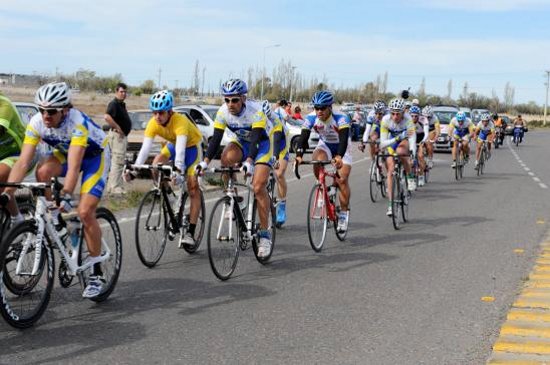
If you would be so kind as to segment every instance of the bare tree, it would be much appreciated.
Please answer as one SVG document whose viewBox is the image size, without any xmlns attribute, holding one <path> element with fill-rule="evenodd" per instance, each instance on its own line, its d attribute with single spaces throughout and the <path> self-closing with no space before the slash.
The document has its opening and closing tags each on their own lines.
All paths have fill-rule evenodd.
<svg viewBox="0 0 550 365">
<path fill-rule="evenodd" d="M 421 81 L 421 83 L 419 87 L 418 94 L 418 95 L 420 98 L 424 98 L 426 94 L 426 81 L 424 76 Z"/>
<path fill-rule="evenodd" d="M 450 101 L 451 100 L 453 85 L 452 79 L 449 79 L 447 86 L 447 97 Z"/>
<path fill-rule="evenodd" d="M 382 92 L 384 95 L 387 91 L 388 79 L 388 73 L 387 70 L 384 74 L 384 77 L 382 87 Z"/>
<path fill-rule="evenodd" d="M 508 109 L 512 107 L 514 102 L 515 88 L 511 86 L 510 82 L 507 82 L 505 86 L 504 93 L 504 101 L 505 105 Z"/>
</svg>

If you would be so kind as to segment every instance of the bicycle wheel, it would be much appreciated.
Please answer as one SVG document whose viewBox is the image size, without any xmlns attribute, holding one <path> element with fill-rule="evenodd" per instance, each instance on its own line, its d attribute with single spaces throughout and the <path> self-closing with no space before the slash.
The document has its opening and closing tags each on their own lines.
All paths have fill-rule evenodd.
<svg viewBox="0 0 550 365">
<path fill-rule="evenodd" d="M 227 280 L 232 274 L 236 267 L 239 255 L 239 244 L 241 233 L 236 214 L 239 205 L 235 205 L 233 211 L 230 211 L 231 203 L 231 198 L 226 195 L 217 201 L 214 205 L 211 212 L 208 224 L 208 236 L 207 243 L 208 255 L 211 268 L 216 277 L 221 280 Z"/>
<path fill-rule="evenodd" d="M 460 175 L 461 157 L 461 152 L 457 150 L 456 156 L 454 174 L 455 172 L 455 179 L 458 180 L 460 179 Z"/>
<path fill-rule="evenodd" d="M 307 219 L 308 236 L 312 249 L 316 252 L 321 252 L 326 236 L 328 220 L 326 208 L 325 193 L 325 189 L 322 185 L 317 183 L 312 188 L 310 193 L 308 202 Z"/>
<path fill-rule="evenodd" d="M 392 194 L 391 198 L 392 214 L 392 222 L 395 230 L 400 230 L 400 211 L 401 183 L 399 180 L 399 174 L 394 173 L 392 181 Z"/>
<path fill-rule="evenodd" d="M 200 245 L 202 241 L 203 236 L 205 227 L 205 213 L 206 213 L 204 197 L 202 190 L 199 190 L 200 194 L 200 210 L 196 225 L 194 237 L 195 245 L 191 246 L 183 245 L 184 250 L 190 254 L 196 252 Z M 182 196 L 182 203 L 183 211 L 186 215 L 186 222 L 190 223 L 189 217 L 190 205 L 190 201 L 188 201 L 189 196 L 187 192 Z M 182 232 L 182 237 L 186 232 L 187 227 L 183 227 Z"/>
<path fill-rule="evenodd" d="M 457 168 L 458 166 L 458 172 L 459 176 L 458 179 L 462 179 L 464 170 L 465 160 L 464 155 L 462 149 L 458 154 L 459 158 L 458 159 Z"/>
<path fill-rule="evenodd" d="M 381 167 L 378 171 L 379 171 L 380 180 L 379 182 L 379 186 L 381 194 L 382 197 L 385 198 L 387 197 L 386 182 L 387 184 L 386 177 L 383 173 L 383 171 Z"/>
<path fill-rule="evenodd" d="M 337 237 L 339 241 L 344 241 L 347 235 L 348 230 L 342 232 L 338 230 L 338 218 L 339 213 L 341 210 L 341 208 L 339 196 L 339 189 L 336 189 L 336 198 L 334 203 L 335 205 L 336 216 L 337 218 L 333 223 L 334 223 L 334 228 L 336 236 Z"/>
<path fill-rule="evenodd" d="M 253 234 L 252 245 L 254 254 L 258 262 L 262 264 L 266 264 L 269 260 L 273 252 L 275 244 L 276 234 L 276 215 L 275 208 L 272 201 L 270 199 L 270 206 L 268 220 L 268 230 L 270 234 L 272 243 L 270 254 L 265 257 L 258 257 L 258 240 L 259 238 L 256 233 L 259 231 L 260 227 L 259 218 L 259 214 L 257 208 L 257 200 L 254 200 L 253 205 L 253 222 L 254 232 L 251 233 Z"/>
<path fill-rule="evenodd" d="M 401 174 L 400 182 L 401 180 L 400 197 L 400 212 L 402 219 L 403 223 L 408 221 L 408 215 L 409 205 L 411 194 L 408 190 L 407 185 L 406 177 L 402 169 Z"/>
<path fill-rule="evenodd" d="M 165 248 L 168 234 L 167 219 L 165 212 L 163 208 L 164 202 L 160 190 L 155 189 L 146 193 L 142 200 L 138 209 L 135 227 L 135 240 L 138 256 L 141 262 L 147 267 L 151 268 L 155 266 L 161 258 Z"/>
<path fill-rule="evenodd" d="M 485 165 L 486 157 L 486 151 L 482 149 L 479 164 L 479 168 L 478 170 L 480 174 L 483 174 Z"/>
<path fill-rule="evenodd" d="M 17 328 L 28 328 L 38 321 L 46 309 L 49 302 L 54 281 L 54 254 L 49 244 L 44 237 L 39 250 L 34 247 L 37 233 L 37 227 L 33 221 L 24 221 L 11 229 L 0 247 L 0 267 L 2 271 L 0 275 L 0 295 L 1 299 L 0 312 L 8 324 Z M 41 255 L 36 274 L 32 274 L 33 267 L 37 255 Z M 19 262 L 20 274 L 15 273 Z"/>
<path fill-rule="evenodd" d="M 110 252 L 109 259 L 101 263 L 101 267 L 105 281 L 102 291 L 99 295 L 89 299 L 95 302 L 101 302 L 106 300 L 112 293 L 117 283 L 121 268 L 122 256 L 122 237 L 118 223 L 111 211 L 104 207 L 98 207 L 96 213 L 96 218 L 101 229 L 101 239 L 102 243 L 101 250 L 101 255 L 105 254 L 108 248 Z M 79 266 L 84 263 L 89 254 L 85 240 L 82 240 L 80 245 Z M 87 285 L 89 275 L 91 274 L 92 268 L 86 272 L 82 273 L 82 277 L 85 285 Z"/>
<path fill-rule="evenodd" d="M 431 170 L 426 164 L 424 171 L 424 179 L 426 185 L 429 181 L 430 171 Z"/>
<path fill-rule="evenodd" d="M 369 188 L 371 201 L 374 203 L 374 202 L 378 201 L 381 190 L 379 187 L 379 183 L 378 180 L 380 180 L 378 176 L 379 175 L 377 166 L 375 165 L 377 164 L 376 159 L 373 159 L 369 170 Z"/>
</svg>

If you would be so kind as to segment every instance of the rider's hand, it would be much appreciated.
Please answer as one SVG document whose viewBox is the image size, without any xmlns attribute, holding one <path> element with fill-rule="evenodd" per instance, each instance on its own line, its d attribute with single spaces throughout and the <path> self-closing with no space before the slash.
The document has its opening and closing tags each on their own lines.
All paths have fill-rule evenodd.
<svg viewBox="0 0 550 365">
<path fill-rule="evenodd" d="M 61 199 L 61 200 L 59 204 L 60 211 L 65 212 L 69 212 L 73 209 L 72 202 L 72 195 L 68 193 L 65 193 Z"/>
<path fill-rule="evenodd" d="M 297 164 L 301 164 L 303 160 L 303 158 L 299 156 L 297 156 L 295 157 L 295 161 Z"/>
<path fill-rule="evenodd" d="M 130 170 L 126 169 L 128 170 L 125 170 L 123 176 L 123 180 L 128 183 L 132 181 L 132 180 L 136 178 L 137 174 L 135 171 Z"/>
<path fill-rule="evenodd" d="M 208 165 L 205 161 L 201 161 L 195 168 L 196 173 L 198 176 L 202 176 L 203 175 L 205 170 L 207 169 Z"/>
<path fill-rule="evenodd" d="M 338 169 L 342 168 L 343 164 L 341 156 L 335 156 L 333 160 L 333 165 Z"/>
<path fill-rule="evenodd" d="M 248 176 L 252 176 L 254 173 L 254 165 L 248 160 L 247 160 L 242 164 L 241 171 L 243 171 Z"/>
<path fill-rule="evenodd" d="M 413 129 L 409 129 L 410 130 L 407 130 L 406 135 L 407 137 L 411 137 L 417 132 Z"/>
<path fill-rule="evenodd" d="M 359 151 L 364 152 L 365 148 L 365 144 L 362 142 L 361 142 L 358 147 Z"/>
</svg>

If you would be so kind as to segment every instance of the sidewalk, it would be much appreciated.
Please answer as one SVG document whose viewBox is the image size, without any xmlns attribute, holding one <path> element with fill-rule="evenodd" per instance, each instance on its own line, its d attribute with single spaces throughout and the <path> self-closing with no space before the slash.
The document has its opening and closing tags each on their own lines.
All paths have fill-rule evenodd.
<svg viewBox="0 0 550 365">
<path fill-rule="evenodd" d="M 500 334 L 493 347 L 493 352 L 487 363 L 491 365 L 504 364 L 524 365 L 539 364 L 550 364 L 550 231 L 541 244 L 541 250 L 534 267 L 520 294 L 513 304 L 501 329 Z"/>
</svg>

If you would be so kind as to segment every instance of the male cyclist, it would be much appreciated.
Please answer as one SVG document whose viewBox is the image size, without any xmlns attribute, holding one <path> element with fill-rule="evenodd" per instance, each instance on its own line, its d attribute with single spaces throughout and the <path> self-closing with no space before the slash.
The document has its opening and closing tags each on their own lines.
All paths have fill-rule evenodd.
<svg viewBox="0 0 550 365">
<path fill-rule="evenodd" d="M 73 192 L 77 183 L 78 175 L 82 172 L 80 199 L 78 206 L 78 213 L 83 225 L 84 235 L 89 253 L 89 260 L 93 267 L 88 284 L 82 295 L 86 298 L 93 298 L 101 293 L 104 280 L 100 263 L 109 258 L 106 254 L 101 255 L 101 229 L 96 218 L 96 210 L 101 198 L 109 171 L 110 155 L 105 132 L 84 113 L 72 107 L 70 88 L 65 82 L 45 84 L 36 91 L 35 103 L 39 105 L 40 112 L 31 119 L 27 127 L 20 156 L 10 174 L 8 181 L 16 183 L 22 181 L 31 165 L 39 142 L 43 141 L 53 148 L 53 152 L 44 158 L 39 164 L 36 171 L 37 182 L 49 182 L 53 176 L 65 177 L 62 199 L 59 209 L 67 212 L 73 208 L 71 204 Z M 52 214 L 55 222 L 60 210 L 53 210 Z M 13 195 L 13 189 L 5 189 L 11 193 Z"/>
<path fill-rule="evenodd" d="M 475 133 L 478 137 L 477 141 L 476 154 L 475 169 L 478 169 L 480 155 L 482 146 L 484 141 L 488 141 L 488 151 L 490 156 L 492 142 L 495 136 L 495 128 L 494 124 L 490 120 L 490 115 L 487 113 L 482 113 L 480 122 L 476 125 Z"/>
<path fill-rule="evenodd" d="M 458 140 L 461 139 L 463 142 L 462 146 L 462 150 L 464 154 L 466 164 L 469 160 L 469 156 L 470 150 L 469 144 L 470 138 L 474 138 L 474 132 L 475 128 L 473 123 L 469 117 L 468 119 L 463 111 L 458 111 L 456 116 L 452 118 L 449 124 L 448 131 L 448 135 L 453 138 L 452 157 L 453 161 L 451 167 L 456 169 L 456 161 Z"/>
<path fill-rule="evenodd" d="M 419 168 L 418 185 L 420 187 L 425 185 L 425 178 L 424 173 L 426 166 L 426 162 L 424 156 L 424 150 L 421 145 L 425 144 L 429 136 L 429 124 L 428 120 L 425 116 L 421 116 L 421 110 L 419 106 L 413 105 L 410 109 L 409 113 L 416 130 L 416 143 L 420 148 L 417 149 L 417 153 Z"/>
<path fill-rule="evenodd" d="M 289 154 L 286 138 L 288 131 L 286 126 L 272 110 L 268 100 L 264 100 L 262 104 L 262 109 L 273 127 L 271 132 L 273 148 L 273 157 L 275 161 L 274 165 L 277 182 L 278 196 L 279 202 L 277 208 L 277 212 L 276 223 L 280 226 L 286 222 L 286 206 L 287 184 L 285 175 L 288 164 Z"/>
<path fill-rule="evenodd" d="M 201 146 L 202 134 L 195 124 L 189 120 L 186 116 L 173 111 L 173 94 L 166 90 L 161 90 L 151 96 L 149 105 L 153 115 L 147 124 L 144 134 L 144 140 L 137 158 L 134 164 L 143 164 L 146 160 L 153 143 L 155 136 L 160 136 L 168 142 L 154 159 L 152 164 L 165 164 L 173 160 L 176 170 L 172 179 L 179 185 L 183 182 L 183 174 L 187 175 L 187 188 L 190 199 L 190 224 L 185 236 L 180 238 L 179 248 L 192 247 L 196 244 L 194 236 L 201 206 L 199 183 L 194 169 L 202 159 L 202 150 Z M 129 180 L 131 172 L 125 172 L 125 180 Z"/>
<path fill-rule="evenodd" d="M 426 141 L 425 145 L 427 150 L 428 158 L 428 167 L 433 169 L 433 162 L 434 144 L 437 140 L 440 134 L 440 122 L 437 116 L 433 112 L 432 106 L 428 105 L 422 109 L 422 116 L 428 119 L 429 129 L 429 137 Z"/>
<path fill-rule="evenodd" d="M 348 230 L 349 216 L 349 201 L 351 192 L 349 185 L 349 177 L 352 165 L 350 125 L 350 121 L 347 115 L 333 112 L 332 107 L 334 100 L 333 94 L 328 91 L 318 91 L 313 96 L 311 101 L 314 107 L 314 112 L 307 115 L 302 130 L 300 138 L 300 147 L 297 152 L 296 163 L 301 163 L 303 154 L 307 147 L 307 144 L 312 128 L 319 134 L 319 142 L 312 155 L 312 160 L 332 160 L 334 165 L 338 171 L 339 177 L 336 181 L 340 191 L 339 197 L 341 208 L 338 219 L 338 230 L 344 232 Z M 315 176 L 318 176 L 318 169 L 314 169 Z"/>
<path fill-rule="evenodd" d="M 202 171 L 206 168 L 218 149 L 226 127 L 237 135 L 223 150 L 221 160 L 221 166 L 231 166 L 243 162 L 243 167 L 249 175 L 253 176 L 252 183 L 255 196 L 257 202 L 260 221 L 258 256 L 262 258 L 270 256 L 272 243 L 269 231 L 269 221 L 270 199 L 266 188 L 271 167 L 272 151 L 272 145 L 270 139 L 270 126 L 259 102 L 247 99 L 246 95 L 248 90 L 245 82 L 239 79 L 230 79 L 221 86 L 221 92 L 224 97 L 225 104 L 221 106 L 215 117 L 214 134 L 209 144 L 205 159 L 196 167 Z"/>
<path fill-rule="evenodd" d="M 518 115 L 514 120 L 514 127 L 513 131 L 512 138 L 513 143 L 517 142 L 515 140 L 516 130 L 519 130 L 519 142 L 521 143 L 523 139 L 525 127 L 526 125 L 524 120 L 523 120 L 521 115 Z"/>
<path fill-rule="evenodd" d="M 365 148 L 365 144 L 370 140 L 372 142 L 370 146 L 371 159 L 375 158 L 379 148 L 378 147 L 375 142 L 379 140 L 380 134 L 380 123 L 383 117 L 386 113 L 386 105 L 382 100 L 377 100 L 374 104 L 373 109 L 368 113 L 366 124 L 366 128 L 359 146 L 359 150 L 363 152 Z"/>
<path fill-rule="evenodd" d="M 25 134 L 25 127 L 15 106 L 11 103 L 9 99 L 0 94 L 0 182 L 6 182 L 15 163 L 19 157 Z M 14 198 L 8 200 L 7 208 L 10 212 L 12 224 L 23 220 L 22 216 L 18 211 Z M 34 162 L 30 165 L 29 172 L 34 166 Z M 0 193 L 4 189 L 0 187 Z"/>
<path fill-rule="evenodd" d="M 405 100 L 397 98 L 390 101 L 389 106 L 390 114 L 384 116 L 381 122 L 380 148 L 387 148 L 389 154 L 398 154 L 407 175 L 408 190 L 413 192 L 416 188 L 416 183 L 412 171 L 410 160 L 408 156 L 410 150 L 414 156 L 416 148 L 416 133 L 414 124 L 407 113 L 405 115 Z M 388 217 L 393 215 L 391 198 L 392 192 L 393 173 L 395 166 L 393 158 L 387 158 L 386 162 L 388 174 L 387 181 L 388 200 L 389 204 L 387 213 Z"/>
</svg>

